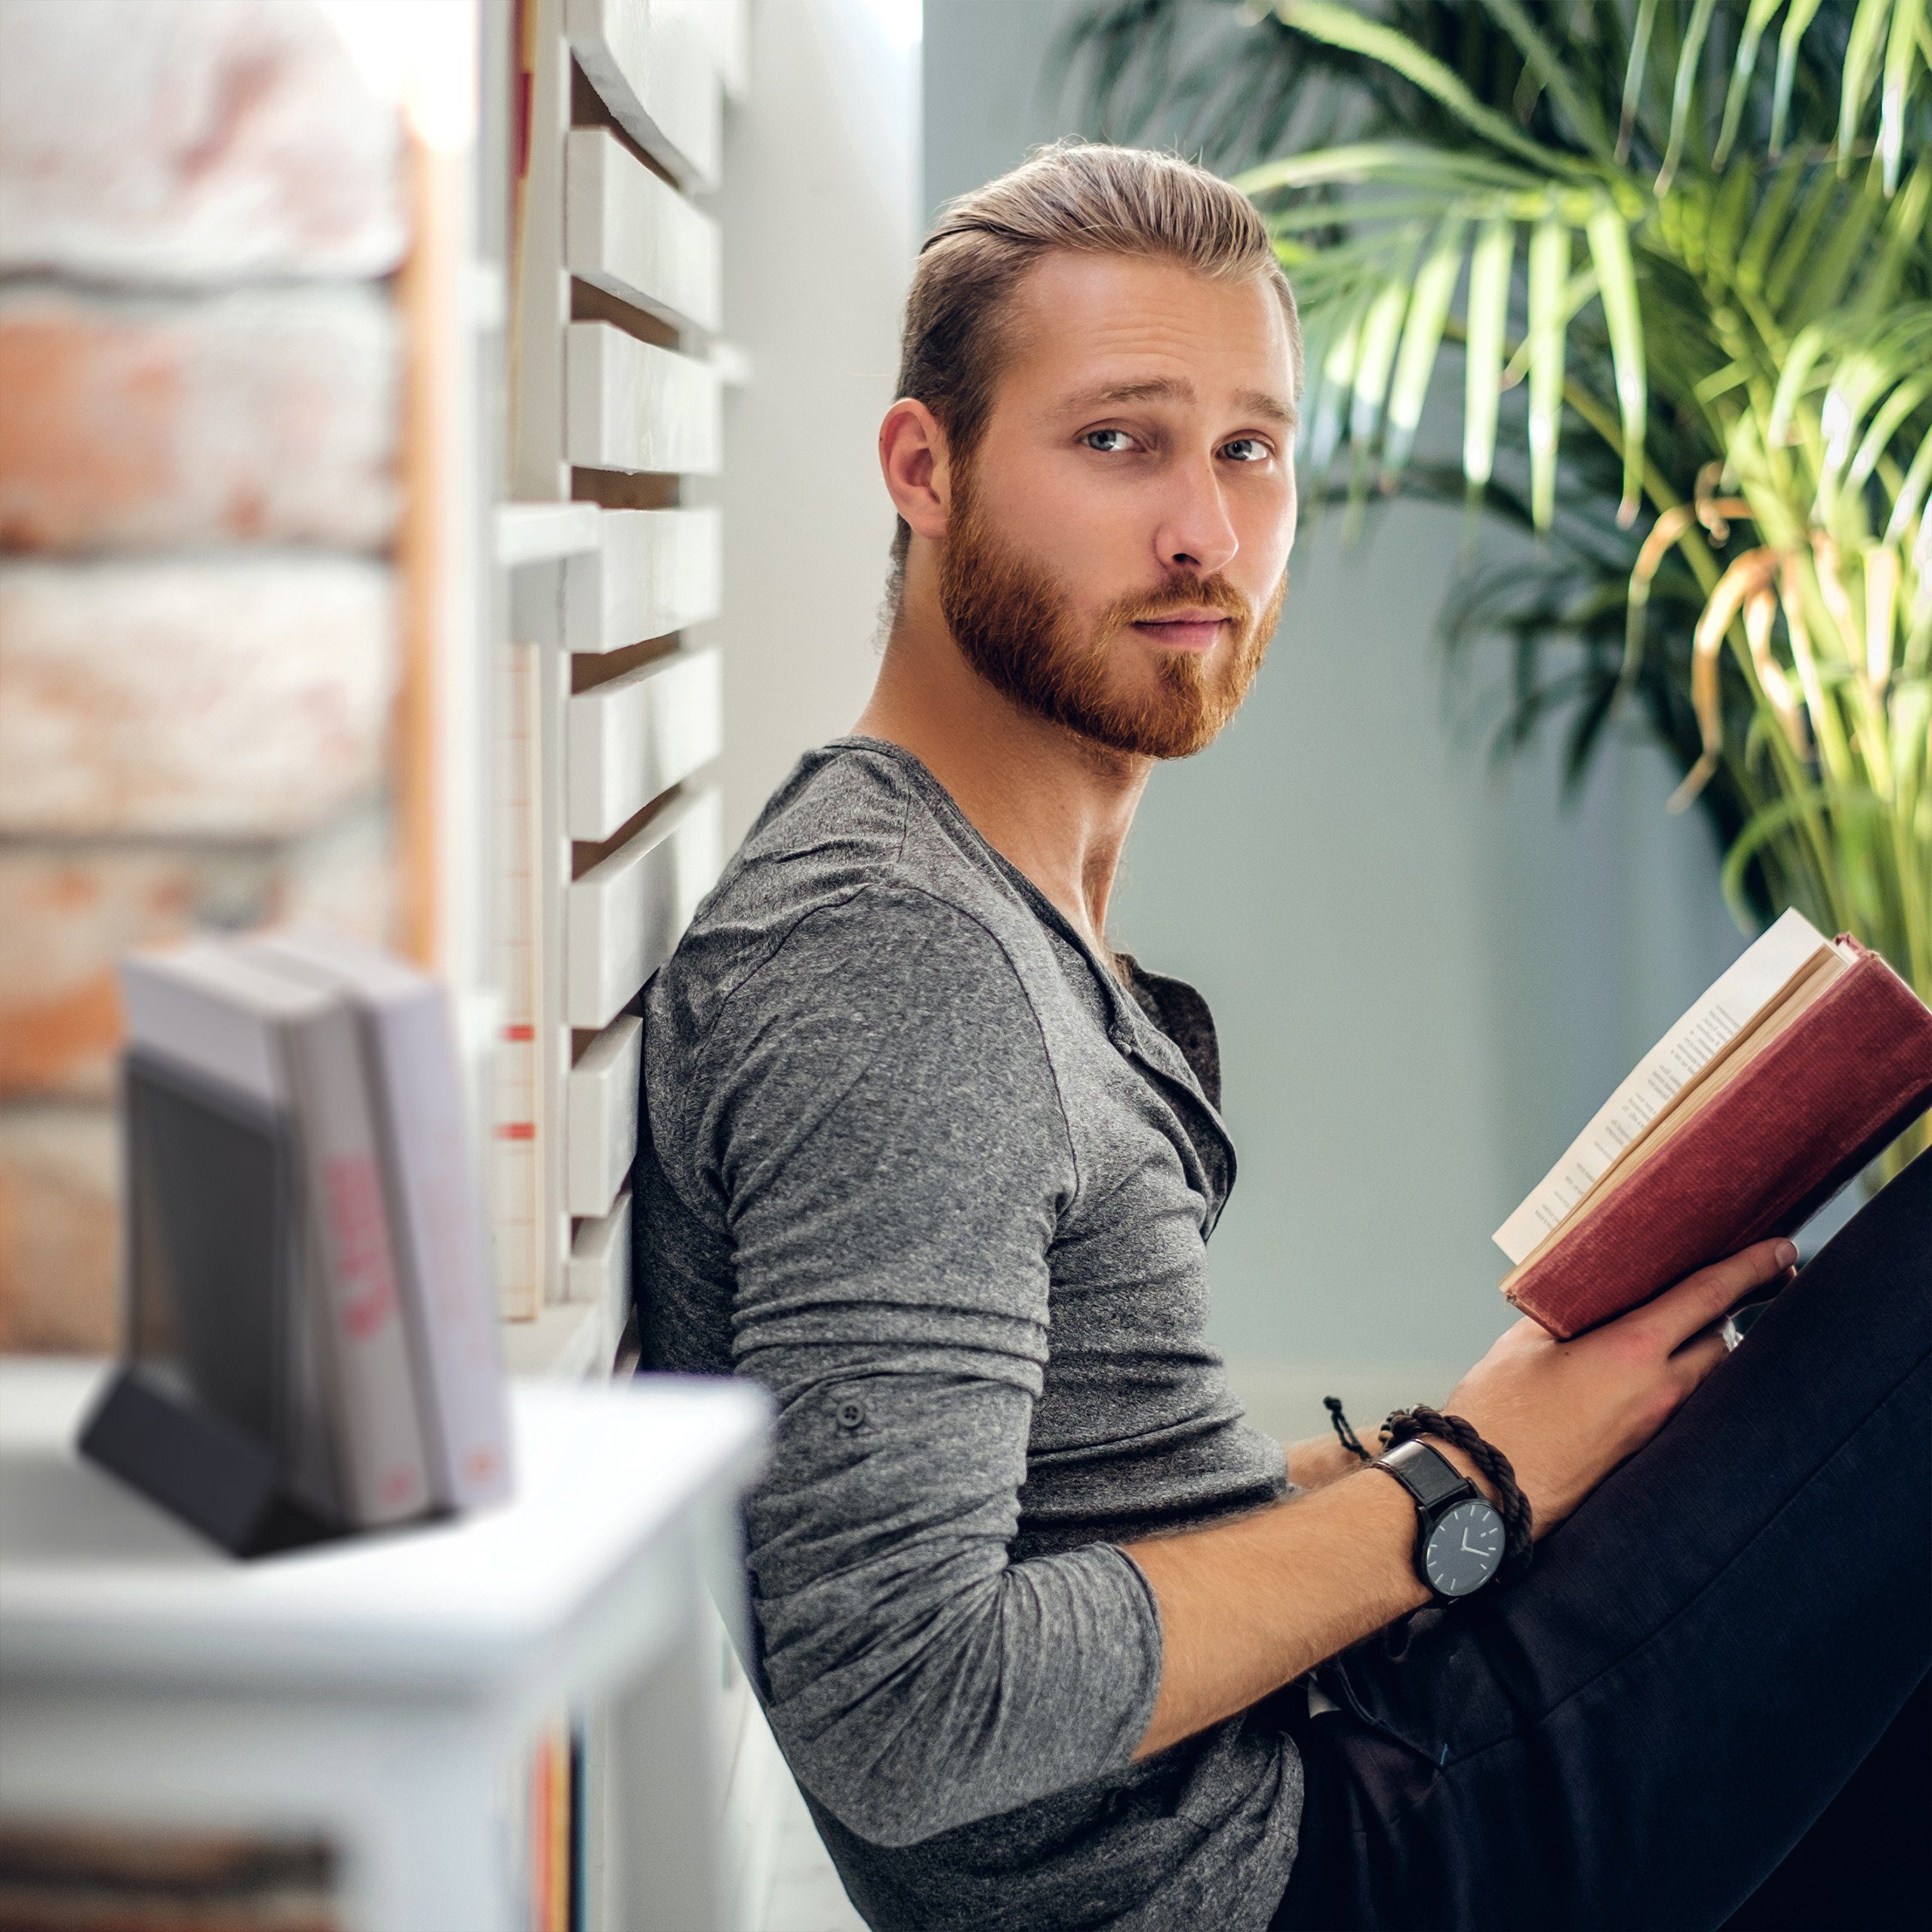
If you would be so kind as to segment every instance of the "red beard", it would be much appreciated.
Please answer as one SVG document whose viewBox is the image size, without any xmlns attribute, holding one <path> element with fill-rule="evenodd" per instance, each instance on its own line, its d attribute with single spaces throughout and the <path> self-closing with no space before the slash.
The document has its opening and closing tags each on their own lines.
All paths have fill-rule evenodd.
<svg viewBox="0 0 1932 1932">
<path fill-rule="evenodd" d="M 980 675 L 1017 703 L 1088 739 L 1117 750 L 1165 760 L 1192 756 L 1213 740 L 1240 706 L 1260 667 L 1286 593 L 1286 572 L 1258 617 L 1244 595 L 1222 575 L 1175 577 L 1158 595 L 1137 593 L 1118 599 L 1100 614 L 1087 637 L 1080 635 L 1062 587 L 1043 568 L 1016 552 L 989 529 L 963 467 L 938 565 L 940 610 L 961 651 Z M 1223 611 L 1235 625 L 1232 637 L 1205 655 L 1169 651 L 1158 658 L 1157 688 L 1152 693 L 1118 694 L 1109 687 L 1109 647 L 1136 621 L 1151 620 L 1192 606 Z"/>
</svg>

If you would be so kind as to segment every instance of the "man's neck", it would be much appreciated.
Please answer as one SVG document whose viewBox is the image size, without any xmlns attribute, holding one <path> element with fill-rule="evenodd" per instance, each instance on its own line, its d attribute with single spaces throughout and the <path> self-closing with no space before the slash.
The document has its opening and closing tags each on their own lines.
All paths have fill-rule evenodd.
<svg viewBox="0 0 1932 1932">
<path fill-rule="evenodd" d="M 1103 958 L 1113 964 L 1104 937 L 1109 901 L 1127 836 L 1153 760 L 1101 746 L 1015 703 L 973 670 L 954 643 L 928 583 L 909 580 L 871 700 L 852 730 L 899 745 L 920 758 L 986 840 L 1034 883 Z"/>
</svg>

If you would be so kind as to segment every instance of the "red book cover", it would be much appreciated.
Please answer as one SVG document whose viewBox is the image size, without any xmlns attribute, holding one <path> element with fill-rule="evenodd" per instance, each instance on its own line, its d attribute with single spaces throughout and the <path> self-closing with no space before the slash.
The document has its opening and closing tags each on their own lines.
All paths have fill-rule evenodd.
<svg viewBox="0 0 1932 1932">
<path fill-rule="evenodd" d="M 1503 1292 L 1513 1305 L 1564 1340 L 1623 1312 L 1700 1268 L 1766 1238 L 1794 1231 L 1932 1103 L 1932 1014 L 1881 958 L 1845 940 L 1857 961 L 1802 1014 L 1605 1196 L 1505 1281 Z"/>
</svg>

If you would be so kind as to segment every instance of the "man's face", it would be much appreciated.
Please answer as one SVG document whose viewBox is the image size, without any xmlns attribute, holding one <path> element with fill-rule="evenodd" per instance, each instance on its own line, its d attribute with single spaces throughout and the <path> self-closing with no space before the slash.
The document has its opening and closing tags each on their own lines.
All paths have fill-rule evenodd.
<svg viewBox="0 0 1932 1932">
<path fill-rule="evenodd" d="M 1015 299 L 1014 342 L 981 438 L 968 462 L 955 464 L 938 573 L 941 608 L 956 642 L 979 672 L 1020 703 L 1112 749 L 1163 758 L 1189 756 L 1209 743 L 1236 710 L 1255 675 L 1281 608 L 1296 519 L 1291 352 L 1279 299 L 1266 282 L 1218 283 L 1175 264 L 1109 256 L 1051 255 L 1030 272 Z"/>
</svg>

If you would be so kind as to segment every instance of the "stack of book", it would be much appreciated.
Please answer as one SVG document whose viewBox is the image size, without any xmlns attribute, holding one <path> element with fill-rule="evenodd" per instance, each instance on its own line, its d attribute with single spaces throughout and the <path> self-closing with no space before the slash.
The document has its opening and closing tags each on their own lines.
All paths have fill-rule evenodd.
<svg viewBox="0 0 1932 1932">
<path fill-rule="evenodd" d="M 508 1417 L 484 1223 L 451 1017 L 440 985 L 389 957 L 331 933 L 289 929 L 133 955 L 123 965 L 130 1367 L 84 1441 L 91 1453 L 232 1547 L 264 1548 L 485 1504 L 506 1494 L 511 1477 Z"/>
</svg>

